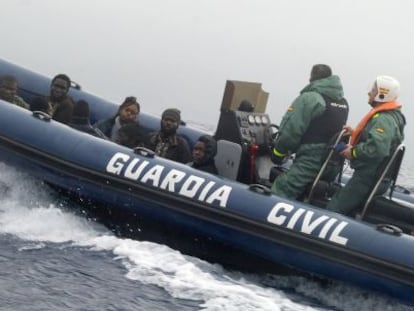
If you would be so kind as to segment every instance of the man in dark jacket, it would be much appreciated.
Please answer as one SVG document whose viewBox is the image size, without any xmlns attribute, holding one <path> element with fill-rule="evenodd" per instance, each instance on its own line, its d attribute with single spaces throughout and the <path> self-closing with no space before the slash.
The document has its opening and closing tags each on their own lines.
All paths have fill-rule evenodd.
<svg viewBox="0 0 414 311">
<path fill-rule="evenodd" d="M 89 103 L 84 100 L 79 100 L 75 105 L 73 111 L 72 117 L 70 122 L 68 125 L 78 130 L 100 138 L 107 139 L 105 135 L 97 128 L 94 128 L 90 123 L 89 117 L 90 115 Z"/>
<path fill-rule="evenodd" d="M 117 143 L 132 149 L 138 147 L 145 147 L 147 144 L 147 136 L 144 130 L 140 126 L 138 122 L 130 122 L 121 126 L 121 127 L 118 131 L 118 135 L 115 141 Z"/>
<path fill-rule="evenodd" d="M 159 156 L 179 162 L 184 163 L 189 163 L 192 159 L 191 152 L 187 141 L 182 137 L 176 133 L 181 120 L 180 115 L 180 111 L 177 109 L 171 108 L 165 110 L 162 115 L 161 124 L 161 130 L 150 134 L 149 137 L 148 148 L 154 151 Z"/>
<path fill-rule="evenodd" d="M 71 80 L 67 75 L 63 74 L 57 74 L 52 80 L 50 90 L 50 95 L 47 99 L 52 110 L 52 118 L 57 121 L 66 124 L 70 122 L 72 116 L 73 108 L 73 103 L 72 99 L 68 94 L 69 89 L 71 84 Z"/>
<path fill-rule="evenodd" d="M 339 77 L 332 74 L 330 66 L 320 64 L 312 66 L 310 82 L 300 93 L 283 117 L 280 125 L 279 132 L 271 152 L 272 161 L 280 165 L 289 154 L 296 154 L 294 162 L 287 172 L 277 177 L 272 186 L 272 193 L 294 199 L 298 199 L 312 182 L 318 173 L 326 156 L 328 143 L 335 134 L 339 133 L 346 122 L 348 115 L 348 105 L 343 96 L 343 88 Z"/>
<path fill-rule="evenodd" d="M 51 116 L 52 112 L 52 110 L 46 98 L 42 96 L 38 96 L 33 99 L 30 105 L 30 110 L 33 111 L 40 111 Z"/>
<path fill-rule="evenodd" d="M 215 157 L 217 153 L 217 142 L 212 136 L 208 135 L 202 135 L 197 141 L 194 146 L 193 153 L 193 162 L 190 163 L 190 166 L 203 171 L 214 174 L 219 174 L 215 165 Z"/>
<path fill-rule="evenodd" d="M 341 155 L 351 161 L 351 167 L 355 169 L 353 175 L 346 185 L 334 196 L 327 206 L 327 209 L 344 214 L 351 214 L 364 204 L 375 184 L 382 168 L 385 163 L 403 140 L 404 134 L 405 118 L 401 111 L 401 104 L 395 101 L 399 94 L 400 85 L 398 81 L 391 77 L 387 76 L 378 76 L 374 82 L 372 88 L 368 94 L 369 98 L 368 103 L 373 107 L 361 121 L 355 130 L 346 125 L 347 133 L 351 135 L 351 140 L 346 149 L 341 152 Z M 381 187 L 383 191 L 388 187 Z"/>
</svg>

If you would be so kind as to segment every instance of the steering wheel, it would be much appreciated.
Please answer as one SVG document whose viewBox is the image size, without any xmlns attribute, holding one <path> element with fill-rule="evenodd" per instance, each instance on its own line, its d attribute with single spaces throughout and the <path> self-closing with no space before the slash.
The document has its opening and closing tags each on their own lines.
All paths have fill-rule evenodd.
<svg viewBox="0 0 414 311">
<path fill-rule="evenodd" d="M 264 139 L 267 146 L 272 147 L 274 141 L 277 137 L 279 132 L 279 126 L 275 124 L 271 123 L 267 125 L 264 130 Z"/>
</svg>

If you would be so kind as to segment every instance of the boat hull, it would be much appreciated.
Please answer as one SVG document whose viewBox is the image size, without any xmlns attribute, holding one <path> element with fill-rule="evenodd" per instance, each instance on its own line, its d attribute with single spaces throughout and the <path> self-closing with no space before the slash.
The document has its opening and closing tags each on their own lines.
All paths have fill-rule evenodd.
<svg viewBox="0 0 414 311">
<path fill-rule="evenodd" d="M 345 281 L 359 286 L 383 292 L 414 305 L 414 252 L 406 251 L 414 248 L 414 237 L 384 230 L 380 227 L 299 202 L 284 199 L 270 194 L 261 187 L 247 185 L 192 169 L 188 166 L 157 157 L 150 153 L 138 152 L 80 132 L 52 120 L 45 120 L 26 110 L 0 100 L 0 161 L 42 180 L 62 192 L 74 198 L 106 224 L 125 236 L 164 242 L 188 253 L 236 266 L 245 267 L 254 271 L 278 270 L 281 266 L 297 271 L 329 279 Z M 38 83 L 30 83 L 31 78 L 42 79 L 28 71 L 9 65 L 20 77 L 24 77 L 24 87 L 28 94 L 43 93 L 36 88 Z M 93 101 L 92 107 L 99 107 L 97 117 L 105 110 L 109 114 L 116 110 L 116 105 L 95 97 L 87 97 Z M 179 129 L 192 145 L 201 132 L 186 126 Z M 145 129 L 156 129 L 159 124 L 159 119 L 143 114 L 142 122 Z M 74 90 L 78 97 L 90 95 L 79 90 Z M 211 254 L 212 246 L 216 246 L 217 253 Z"/>
</svg>

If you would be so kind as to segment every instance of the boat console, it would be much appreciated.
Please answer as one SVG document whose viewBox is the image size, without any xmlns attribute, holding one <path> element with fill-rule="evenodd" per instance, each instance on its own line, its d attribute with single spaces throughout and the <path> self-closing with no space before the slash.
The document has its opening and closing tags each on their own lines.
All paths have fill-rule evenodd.
<svg viewBox="0 0 414 311">
<path fill-rule="evenodd" d="M 265 113 L 268 94 L 262 90 L 261 85 L 262 84 L 238 81 L 227 81 L 222 103 L 220 117 L 215 135 L 216 141 L 223 140 L 232 142 L 241 146 L 241 158 L 237 178 L 238 181 L 249 184 L 256 183 L 269 184 L 269 171 L 273 165 L 270 160 L 269 151 L 269 146 L 271 131 L 273 127 L 269 115 Z"/>
</svg>

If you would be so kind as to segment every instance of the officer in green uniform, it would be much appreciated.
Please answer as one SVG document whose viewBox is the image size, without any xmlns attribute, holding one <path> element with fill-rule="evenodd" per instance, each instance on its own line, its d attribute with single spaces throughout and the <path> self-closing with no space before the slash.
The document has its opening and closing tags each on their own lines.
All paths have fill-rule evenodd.
<svg viewBox="0 0 414 311">
<path fill-rule="evenodd" d="M 278 136 L 275 141 L 271 153 L 272 161 L 276 164 L 281 164 L 289 154 L 297 154 L 289 170 L 276 178 L 272 186 L 272 193 L 292 199 L 298 199 L 313 181 L 319 171 L 327 153 L 327 146 L 332 137 L 339 132 L 345 124 L 348 116 L 348 105 L 343 96 L 343 89 L 339 76 L 333 75 L 330 67 L 323 64 L 313 65 L 311 72 L 310 82 L 300 93 L 283 117 L 280 126 Z"/>
<path fill-rule="evenodd" d="M 380 174 L 381 169 L 400 143 L 403 141 L 404 135 L 405 118 L 401 111 L 401 104 L 395 101 L 399 94 L 400 86 L 398 81 L 391 77 L 387 76 L 379 76 L 375 80 L 371 89 L 368 94 L 369 98 L 368 102 L 373 108 L 360 122 L 356 129 L 346 126 L 347 134 L 351 134 L 351 140 L 346 149 L 341 152 L 341 155 L 351 161 L 351 166 L 354 170 L 353 176 L 348 182 L 332 199 L 327 206 L 327 209 L 344 214 L 351 214 L 358 208 L 363 206 L 374 186 Z M 383 193 L 387 188 L 383 189 Z"/>
</svg>

